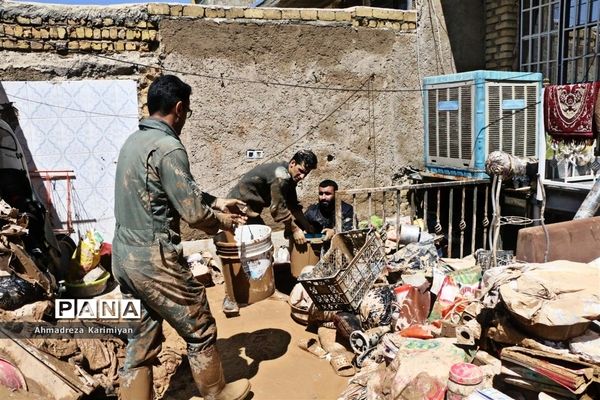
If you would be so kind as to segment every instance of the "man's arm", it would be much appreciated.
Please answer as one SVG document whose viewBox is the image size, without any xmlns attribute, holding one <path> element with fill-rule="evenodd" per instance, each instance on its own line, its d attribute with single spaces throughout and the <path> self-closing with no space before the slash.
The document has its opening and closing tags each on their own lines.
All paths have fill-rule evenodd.
<svg viewBox="0 0 600 400">
<path fill-rule="evenodd" d="M 187 153 L 182 149 L 177 149 L 165 155 L 160 162 L 160 168 L 159 172 L 163 187 L 170 201 L 184 220 L 193 228 L 200 229 L 209 234 L 215 234 L 219 228 L 230 229 L 235 222 L 232 214 L 215 213 L 210 206 L 217 205 L 218 198 L 202 191 L 198 186 L 190 172 Z"/>
<path fill-rule="evenodd" d="M 297 208 L 299 209 L 292 209 L 291 212 L 294 219 L 295 224 L 305 231 L 309 233 L 314 233 L 314 229 L 312 225 L 305 216 L 303 212 L 302 213 L 302 208 Z"/>
<path fill-rule="evenodd" d="M 276 179 L 271 185 L 270 189 L 271 193 L 271 199 L 270 212 L 275 222 L 283 223 L 285 227 L 285 231 L 292 234 L 294 241 L 298 244 L 306 243 L 305 235 L 302 228 L 307 228 L 311 230 L 310 225 L 302 213 L 302 209 L 297 199 L 295 189 L 288 188 L 286 180 L 282 179 Z M 294 219 L 302 225 L 298 226 Z"/>
</svg>

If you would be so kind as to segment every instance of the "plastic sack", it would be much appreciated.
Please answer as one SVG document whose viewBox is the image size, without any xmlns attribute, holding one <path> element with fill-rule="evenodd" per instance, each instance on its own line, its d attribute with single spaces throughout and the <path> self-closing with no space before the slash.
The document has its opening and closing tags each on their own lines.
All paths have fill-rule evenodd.
<svg viewBox="0 0 600 400">
<path fill-rule="evenodd" d="M 78 266 L 84 274 L 88 272 L 99 264 L 101 255 L 100 250 L 102 246 L 103 239 L 99 232 L 92 230 L 88 230 L 83 238 L 81 238 L 77 247 L 72 257 L 72 261 Z"/>
<path fill-rule="evenodd" d="M 450 272 L 444 277 L 435 302 L 429 317 L 430 321 L 444 319 L 453 321 L 460 316 L 465 307 L 473 298 L 477 296 L 481 278 L 481 269 L 476 267 Z M 435 286 L 435 276 L 433 286 Z"/>
</svg>

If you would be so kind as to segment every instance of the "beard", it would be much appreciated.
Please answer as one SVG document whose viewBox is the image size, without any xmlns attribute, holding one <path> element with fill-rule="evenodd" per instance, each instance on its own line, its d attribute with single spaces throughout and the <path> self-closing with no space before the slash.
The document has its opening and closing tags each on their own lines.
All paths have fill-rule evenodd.
<svg viewBox="0 0 600 400">
<path fill-rule="evenodd" d="M 333 206 L 333 202 L 325 200 L 321 200 L 320 202 L 319 200 L 319 204 L 322 209 L 329 209 Z"/>
</svg>

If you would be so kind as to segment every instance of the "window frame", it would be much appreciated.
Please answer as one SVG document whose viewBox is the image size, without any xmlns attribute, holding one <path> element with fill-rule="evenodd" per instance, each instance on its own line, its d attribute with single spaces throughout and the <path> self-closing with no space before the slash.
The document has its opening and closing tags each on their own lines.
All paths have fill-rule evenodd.
<svg viewBox="0 0 600 400">
<path fill-rule="evenodd" d="M 520 9 L 519 20 L 519 63 L 521 71 L 532 72 L 540 72 L 554 84 L 565 84 L 600 80 L 600 42 L 597 35 L 600 30 L 600 0 L 521 0 L 519 5 Z M 546 9 L 546 20 L 544 25 L 543 17 Z M 546 48 L 541 49 L 544 43 Z"/>
</svg>

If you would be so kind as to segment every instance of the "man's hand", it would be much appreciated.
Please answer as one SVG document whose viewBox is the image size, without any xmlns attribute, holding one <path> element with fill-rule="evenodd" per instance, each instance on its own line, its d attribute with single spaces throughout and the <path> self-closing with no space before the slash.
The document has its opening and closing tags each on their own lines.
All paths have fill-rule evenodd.
<svg viewBox="0 0 600 400">
<path fill-rule="evenodd" d="M 324 228 L 321 233 L 324 234 L 324 238 L 323 239 L 324 241 L 328 241 L 332 239 L 335 234 L 335 233 L 334 229 L 328 228 Z"/>
<path fill-rule="evenodd" d="M 296 244 L 301 245 L 306 244 L 306 240 L 304 232 L 300 228 L 296 228 L 296 229 L 292 231 L 292 236 Z"/>
<path fill-rule="evenodd" d="M 246 223 L 247 217 L 242 215 L 236 214 L 227 213 L 215 212 L 215 214 L 220 223 L 220 228 L 224 230 L 234 231 L 237 226 Z"/>
<path fill-rule="evenodd" d="M 226 212 L 236 214 L 245 214 L 245 210 L 247 207 L 246 203 L 240 200 L 236 199 L 216 198 L 213 205 L 213 208 L 222 212 Z"/>
</svg>

